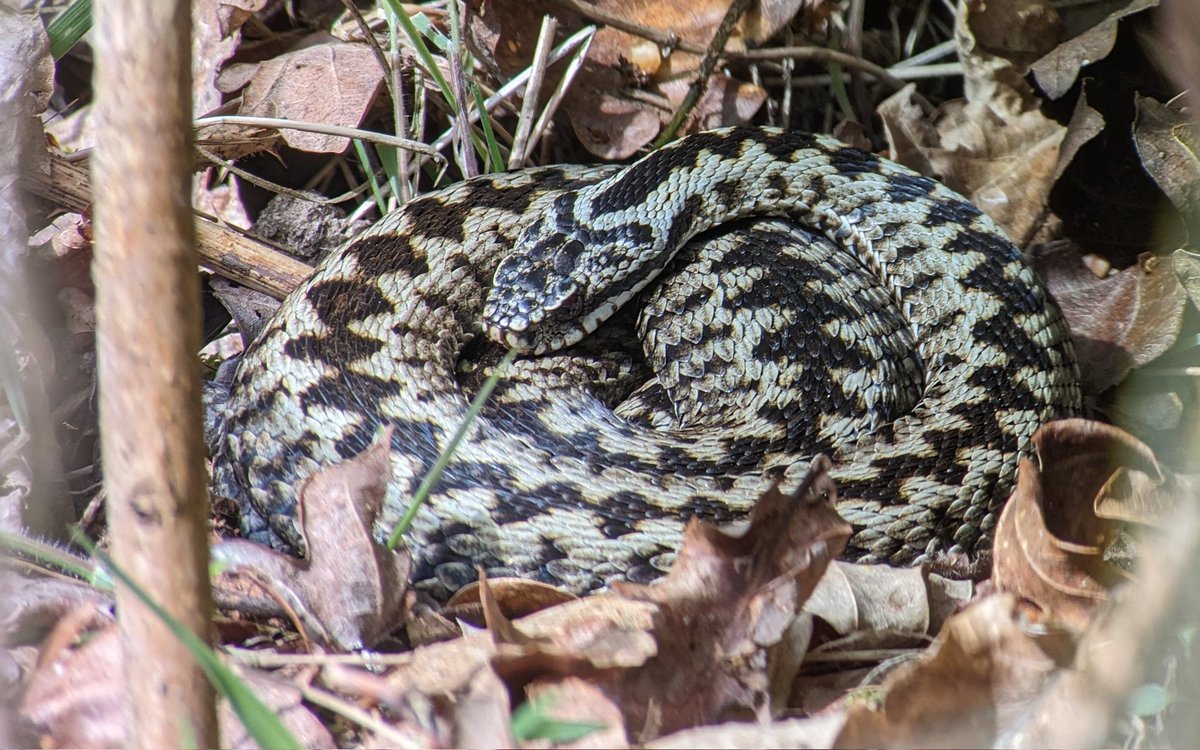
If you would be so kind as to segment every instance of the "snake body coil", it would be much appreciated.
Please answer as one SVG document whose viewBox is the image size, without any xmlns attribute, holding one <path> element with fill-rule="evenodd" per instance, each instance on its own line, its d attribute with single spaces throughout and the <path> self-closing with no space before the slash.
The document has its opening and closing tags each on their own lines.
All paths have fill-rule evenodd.
<svg viewBox="0 0 1200 750">
<path fill-rule="evenodd" d="M 849 552 L 859 559 L 911 562 L 938 550 L 982 551 L 1032 433 L 1046 420 L 1079 412 L 1080 395 L 1073 351 L 1063 319 L 1017 248 L 975 206 L 929 178 L 824 137 L 759 128 L 733 128 L 690 136 L 627 167 L 541 168 L 477 178 L 416 199 L 331 256 L 287 300 L 238 366 L 216 462 L 217 490 L 242 502 L 244 530 L 255 539 L 301 547 L 294 523 L 297 483 L 314 470 L 360 453 L 384 423 L 392 426 L 393 476 L 380 525 L 393 524 L 463 418 L 470 398 L 457 374 L 464 351 L 489 337 L 540 354 L 501 383 L 414 522 L 410 543 L 419 563 L 414 577 L 443 592 L 473 578 L 476 563 L 496 573 L 539 577 L 581 591 L 618 579 L 648 580 L 670 563 L 686 518 L 732 521 L 746 512 L 773 480 L 796 484 L 816 451 L 833 456 L 842 513 L 857 529 Z M 634 323 L 606 320 L 626 306 L 641 310 L 636 324 L 644 365 L 629 364 L 606 345 Z M 651 372 L 639 387 L 621 385 L 640 366 Z"/>
</svg>

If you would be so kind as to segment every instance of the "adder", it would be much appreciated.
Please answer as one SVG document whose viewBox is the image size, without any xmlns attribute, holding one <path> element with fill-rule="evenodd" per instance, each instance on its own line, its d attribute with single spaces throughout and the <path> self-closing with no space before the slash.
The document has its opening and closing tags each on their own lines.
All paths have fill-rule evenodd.
<svg viewBox="0 0 1200 750">
<path fill-rule="evenodd" d="M 329 256 L 287 300 L 245 354 L 235 375 L 215 462 L 216 491 L 239 500 L 248 537 L 304 553 L 295 520 L 298 487 L 304 476 L 361 452 L 386 424 L 392 426 L 392 479 L 377 533 L 386 535 L 466 414 L 473 387 L 465 361 L 486 361 L 510 345 L 527 353 L 503 378 L 418 514 L 408 536 L 419 584 L 442 594 L 473 578 L 476 564 L 496 574 L 531 576 L 581 592 L 618 580 L 648 581 L 668 567 L 688 518 L 725 523 L 742 517 L 772 482 L 794 487 L 818 452 L 832 457 L 842 513 L 856 528 L 848 553 L 857 560 L 911 563 L 943 551 L 982 552 L 1037 426 L 1080 411 L 1077 365 L 1064 319 L 1018 248 L 976 207 L 935 180 L 827 137 L 753 127 L 733 127 L 685 137 L 627 166 L 545 167 L 474 178 L 411 201 Z"/>
</svg>

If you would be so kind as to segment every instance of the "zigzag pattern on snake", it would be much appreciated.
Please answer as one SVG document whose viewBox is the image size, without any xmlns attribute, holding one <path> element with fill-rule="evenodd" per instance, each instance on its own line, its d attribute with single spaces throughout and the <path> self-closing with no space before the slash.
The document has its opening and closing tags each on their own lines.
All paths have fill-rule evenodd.
<svg viewBox="0 0 1200 750">
<path fill-rule="evenodd" d="M 984 214 L 945 186 L 893 163 L 825 137 L 739 126 L 690 136 L 627 166 L 540 168 L 476 178 L 412 201 L 325 260 L 310 280 L 293 292 L 239 364 L 214 465 L 218 492 L 239 499 L 249 537 L 302 550 L 295 526 L 296 487 L 308 473 L 363 451 L 384 423 L 392 425 L 393 476 L 378 532 L 386 534 L 466 413 L 471 395 L 459 360 L 488 357 L 488 338 L 538 352 L 501 382 L 412 527 L 408 542 L 418 562 L 414 578 L 441 595 L 473 578 L 476 563 L 496 574 L 531 575 L 581 592 L 617 580 L 652 579 L 669 565 L 687 518 L 729 522 L 743 515 L 773 481 L 795 486 L 818 451 L 833 457 L 842 513 L 856 528 L 849 554 L 864 561 L 914 562 L 938 551 L 981 552 L 1037 426 L 1080 410 L 1077 368 L 1064 320 L 1020 252 Z"/>
</svg>

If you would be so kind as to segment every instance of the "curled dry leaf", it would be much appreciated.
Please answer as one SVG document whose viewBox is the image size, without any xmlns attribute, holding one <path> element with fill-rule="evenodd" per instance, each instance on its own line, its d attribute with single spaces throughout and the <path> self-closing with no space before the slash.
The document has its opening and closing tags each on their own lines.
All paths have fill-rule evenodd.
<svg viewBox="0 0 1200 750">
<path fill-rule="evenodd" d="M 371 531 L 391 477 L 389 428 L 361 455 L 317 472 L 305 481 L 299 492 L 299 519 L 309 553 L 305 561 L 244 540 L 227 540 L 214 548 L 214 557 L 230 564 L 217 585 L 244 566 L 256 570 L 321 639 L 347 651 L 368 647 L 401 623 L 411 562 L 406 550 L 391 551 L 376 542 Z"/>
<path fill-rule="evenodd" d="M 609 27 L 602 27 L 595 35 L 584 65 L 562 103 L 580 142 L 595 156 L 606 159 L 626 159 L 653 139 L 681 102 L 701 58 L 698 54 L 664 49 L 652 41 Z M 513 75 L 530 64 L 543 15 L 556 16 L 563 37 L 583 27 L 586 20 L 554 3 L 523 0 L 477 0 L 471 3 L 477 10 L 468 27 L 468 38 L 483 60 L 504 78 Z M 677 34 L 682 41 L 699 48 L 707 47 L 730 4 L 723 0 L 599 0 L 594 7 L 650 28 Z M 766 98 L 766 91 L 753 84 L 714 73 L 683 132 L 748 122 Z M 766 40 L 791 20 L 802 4 L 799 0 L 767 0 L 759 3 L 739 21 L 725 49 L 744 49 L 748 43 Z M 556 80 L 552 75 L 543 86 L 549 92 Z M 636 98 L 627 92 L 639 89 L 644 95 Z"/>
<path fill-rule="evenodd" d="M 1118 522 L 1162 527 L 1177 508 L 1178 498 L 1189 496 L 1195 482 L 1162 466 L 1148 447 L 1120 429 L 1090 420 L 1072 419 L 1049 423 L 1033 437 L 1040 466 L 1023 459 L 1018 475 L 1018 483 L 998 522 L 994 558 L 994 583 L 1035 604 L 1047 618 L 1083 632 L 1099 605 L 1109 599 L 1109 591 L 1126 577 L 1121 570 L 1106 562 L 1103 555 L 1120 530 Z"/>
<path fill-rule="evenodd" d="M 1083 631 L 1096 607 L 1107 600 L 1106 588 L 1115 576 L 1101 557 L 1101 548 L 1090 545 L 1073 544 L 1054 537 L 1048 530 L 1044 514 L 1045 502 L 1036 465 L 1028 459 L 1021 459 L 1017 484 L 998 521 L 994 546 L 993 580 L 997 586 L 1015 593 L 1038 607 L 1046 620 L 1062 624 L 1076 631 Z"/>
<path fill-rule="evenodd" d="M 577 596 L 551 585 L 527 579 L 510 577 L 488 578 L 481 571 L 479 580 L 461 588 L 448 600 L 441 614 L 448 617 L 462 617 L 477 624 L 483 623 L 482 588 L 485 583 L 497 607 L 504 617 L 511 619 L 520 618 L 557 605 L 576 600 Z"/>
<path fill-rule="evenodd" d="M 1019 626 L 1020 609 L 1012 596 L 998 595 L 984 598 L 949 619 L 934 643 L 916 660 L 898 667 L 883 680 L 877 700 L 852 704 L 834 747 L 992 747 L 1021 727 L 1028 710 L 1059 663 L 1038 640 Z"/>
<path fill-rule="evenodd" d="M 1066 497 L 1074 494 L 1093 501 L 1097 517 L 1159 528 L 1169 526 L 1179 498 L 1194 497 L 1195 477 L 1177 473 L 1159 462 L 1149 447 L 1121 429 L 1103 423 L 1082 419 L 1069 419 L 1048 423 L 1034 435 L 1034 446 L 1042 466 L 1042 484 L 1047 497 L 1065 498 L 1059 502 L 1075 504 Z M 1089 535 L 1101 543 L 1106 536 L 1091 530 L 1092 523 L 1067 510 L 1069 525 L 1061 527 L 1064 533 L 1088 543 Z"/>
<path fill-rule="evenodd" d="M 334 41 L 326 41 L 289 52 L 246 68 L 246 64 L 236 64 L 223 71 L 217 85 L 228 94 L 243 85 L 241 115 L 291 119 L 345 127 L 357 127 L 369 109 L 382 83 L 383 74 L 371 49 L 365 45 Z M 349 146 L 349 138 L 285 129 L 280 132 L 284 142 L 298 150 L 327 153 L 340 153 Z"/>
<path fill-rule="evenodd" d="M 1139 256 L 1138 264 L 1100 279 L 1085 267 L 1077 253 L 1066 243 L 1052 243 L 1034 251 L 1034 264 L 1066 317 L 1079 359 L 1083 386 L 1086 392 L 1099 393 L 1120 382 L 1132 368 L 1143 366 L 1161 355 L 1175 343 L 1180 333 L 1186 294 L 1170 263 L 1148 253 Z"/>
</svg>

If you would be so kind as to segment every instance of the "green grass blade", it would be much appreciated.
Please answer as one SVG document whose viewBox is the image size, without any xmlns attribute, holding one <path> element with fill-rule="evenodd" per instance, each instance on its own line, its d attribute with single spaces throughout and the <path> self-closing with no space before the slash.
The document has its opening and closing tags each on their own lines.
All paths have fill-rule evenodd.
<svg viewBox="0 0 1200 750">
<path fill-rule="evenodd" d="M 50 544 L 29 539 L 7 531 L 0 531 L 0 550 L 5 549 L 79 578 L 98 590 L 107 591 L 112 589 L 111 581 L 106 574 L 73 555 Z"/>
<path fill-rule="evenodd" d="M 478 416 L 484 404 L 498 382 L 501 371 L 507 368 L 514 360 L 518 349 L 512 348 L 504 356 L 475 396 L 466 413 L 446 447 L 439 456 L 435 464 L 415 492 L 406 512 L 394 528 L 388 540 L 388 549 L 396 549 L 401 537 L 408 529 L 417 512 L 445 470 L 462 440 L 470 427 Z"/>
<path fill-rule="evenodd" d="M 388 7 L 408 38 L 427 72 L 434 80 L 447 103 L 455 114 L 459 110 L 451 87 L 441 72 L 421 34 L 399 0 L 385 0 Z"/>
<path fill-rule="evenodd" d="M 47 26 L 47 34 L 49 38 L 51 54 L 55 60 L 59 60 L 69 52 L 91 28 L 92 22 L 92 0 L 76 0 L 64 11 L 53 19 Z"/>
<path fill-rule="evenodd" d="M 605 729 L 605 725 L 593 722 L 554 719 L 545 714 L 546 707 L 537 701 L 530 701 L 521 705 L 513 712 L 510 723 L 510 730 L 515 741 L 521 743 L 542 740 L 555 744 L 572 742 L 600 730 Z"/>
<path fill-rule="evenodd" d="M 496 172 L 503 171 L 505 164 L 490 121 L 490 114 L 487 109 L 485 100 L 478 86 L 472 81 L 469 86 L 479 113 L 481 126 L 483 131 L 484 139 L 488 149 L 490 162 L 490 168 L 485 172 Z"/>
<path fill-rule="evenodd" d="M 354 148 L 368 182 L 375 202 L 380 215 L 387 213 L 386 202 L 382 195 L 381 188 L 376 176 L 366 148 L 360 139 L 353 139 Z M 378 152 L 382 145 L 377 143 L 376 148 Z M 394 162 L 394 147 L 392 150 Z"/>
</svg>

